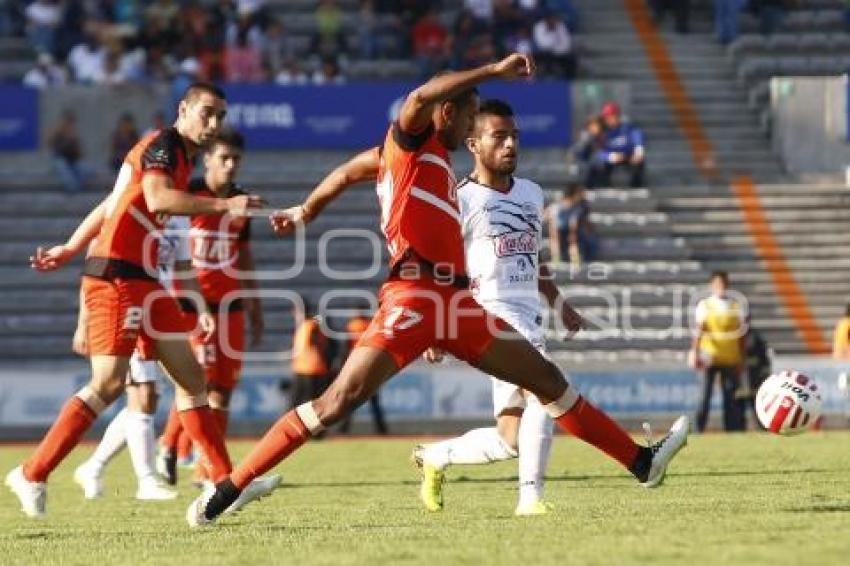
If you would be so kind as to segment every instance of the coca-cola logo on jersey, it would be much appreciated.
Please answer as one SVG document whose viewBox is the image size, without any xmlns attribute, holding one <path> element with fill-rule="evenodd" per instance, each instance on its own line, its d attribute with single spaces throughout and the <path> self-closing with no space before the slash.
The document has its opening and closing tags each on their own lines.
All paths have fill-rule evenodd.
<svg viewBox="0 0 850 566">
<path fill-rule="evenodd" d="M 521 254 L 537 254 L 538 250 L 538 244 L 537 239 L 533 234 L 525 232 L 516 232 L 499 235 L 493 238 L 495 256 L 502 257 Z"/>
</svg>

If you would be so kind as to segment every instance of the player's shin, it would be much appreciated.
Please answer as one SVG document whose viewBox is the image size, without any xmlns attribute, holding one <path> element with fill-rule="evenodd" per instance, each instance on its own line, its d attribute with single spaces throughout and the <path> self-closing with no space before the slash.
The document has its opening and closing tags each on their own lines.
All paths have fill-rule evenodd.
<svg viewBox="0 0 850 566">
<path fill-rule="evenodd" d="M 193 396 L 180 397 L 175 401 L 182 424 L 192 439 L 200 448 L 209 463 L 211 473 L 213 481 L 217 482 L 222 480 L 231 472 L 232 466 L 224 441 L 214 416 L 207 403 L 206 393 Z"/>
<path fill-rule="evenodd" d="M 33 482 L 45 482 L 48 476 L 71 451 L 107 405 L 90 387 L 85 386 L 65 404 L 55 422 L 30 458 L 25 463 L 23 467 L 23 473 L 26 480 Z"/>
<path fill-rule="evenodd" d="M 519 472 L 520 506 L 532 504 L 543 499 L 543 489 L 545 472 L 551 451 L 553 432 L 553 422 L 536 397 L 531 396 L 528 400 L 527 405 L 521 419 L 518 436 L 519 460 L 518 464 Z"/>
<path fill-rule="evenodd" d="M 620 463 L 641 481 L 645 480 L 651 466 L 652 456 L 651 450 L 634 442 L 628 433 L 603 412 L 574 391 L 573 387 L 569 385 L 562 396 L 544 407 L 549 414 L 563 430 L 601 450 Z"/>
</svg>

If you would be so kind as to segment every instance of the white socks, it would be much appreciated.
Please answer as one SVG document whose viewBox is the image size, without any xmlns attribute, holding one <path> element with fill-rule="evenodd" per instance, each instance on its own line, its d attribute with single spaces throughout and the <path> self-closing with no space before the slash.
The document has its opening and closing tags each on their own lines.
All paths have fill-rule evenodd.
<svg viewBox="0 0 850 566">
<path fill-rule="evenodd" d="M 154 420 L 153 415 L 140 412 L 128 412 L 125 425 L 127 446 L 135 473 L 140 484 L 144 482 L 151 482 L 158 484 L 154 466 L 155 462 L 156 448 L 154 436 Z"/>
<path fill-rule="evenodd" d="M 529 505 L 543 498 L 544 477 L 551 450 L 553 434 L 553 421 L 535 396 L 529 396 L 526 408 L 521 419 L 518 438 L 519 456 L 519 506 Z"/>
<path fill-rule="evenodd" d="M 126 436 L 125 429 L 128 415 L 128 411 L 125 407 L 112 420 L 105 431 L 102 439 L 95 451 L 86 464 L 95 476 L 100 476 L 103 470 L 110 460 L 122 450 L 124 446 Z"/>
<path fill-rule="evenodd" d="M 102 439 L 95 451 L 86 464 L 94 475 L 100 476 L 108 462 L 123 449 L 126 440 L 133 467 L 139 483 L 151 481 L 158 484 L 154 466 L 156 451 L 153 416 L 148 414 L 129 410 L 125 407 L 112 420 L 105 431 Z"/>
<path fill-rule="evenodd" d="M 495 427 L 474 429 L 461 436 L 426 446 L 423 455 L 425 461 L 439 469 L 442 469 L 451 464 L 483 464 L 515 458 L 517 454 L 501 437 Z"/>
</svg>

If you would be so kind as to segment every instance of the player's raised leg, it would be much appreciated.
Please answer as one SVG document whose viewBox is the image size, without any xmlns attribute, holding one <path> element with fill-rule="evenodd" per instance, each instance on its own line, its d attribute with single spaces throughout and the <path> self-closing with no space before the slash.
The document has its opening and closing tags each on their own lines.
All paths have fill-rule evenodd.
<svg viewBox="0 0 850 566">
<path fill-rule="evenodd" d="M 399 371 L 399 367 L 394 358 L 384 350 L 372 347 L 358 347 L 349 356 L 338 376 L 326 391 L 316 400 L 305 403 L 283 415 L 263 437 L 250 453 L 224 481 L 217 483 L 215 492 L 210 496 L 201 495 L 189 508 L 186 519 L 193 526 L 209 523 L 235 503 L 242 491 L 251 481 L 272 468 L 304 444 L 311 437 L 339 421 L 358 406 L 370 398 L 381 385 Z"/>
<path fill-rule="evenodd" d="M 686 416 L 680 417 L 674 424 L 669 434 L 651 446 L 640 446 L 614 421 L 580 395 L 555 365 L 512 329 L 501 330 L 492 340 L 477 361 L 461 348 L 460 357 L 471 360 L 480 369 L 499 379 L 513 383 L 534 394 L 540 399 L 549 414 L 563 430 L 600 449 L 626 468 L 646 487 L 655 487 L 662 481 L 669 462 L 687 442 L 688 424 Z"/>
</svg>

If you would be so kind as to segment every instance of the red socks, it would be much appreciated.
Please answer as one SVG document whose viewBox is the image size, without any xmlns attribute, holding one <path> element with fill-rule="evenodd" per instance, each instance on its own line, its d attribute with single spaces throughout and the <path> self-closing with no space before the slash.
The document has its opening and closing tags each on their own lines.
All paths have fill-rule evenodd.
<svg viewBox="0 0 850 566">
<path fill-rule="evenodd" d="M 243 489 L 254 479 L 267 472 L 301 446 L 310 438 L 310 433 L 294 409 L 280 418 L 264 436 L 245 459 L 231 475 L 231 481 L 239 490 Z"/>
<path fill-rule="evenodd" d="M 23 465 L 23 475 L 28 481 L 39 482 L 45 482 L 48 476 L 71 451 L 96 419 L 98 415 L 78 397 L 74 396 L 66 402 L 54 423 L 29 459 Z"/>
<path fill-rule="evenodd" d="M 630 469 L 635 462 L 641 447 L 617 424 L 603 412 L 591 404 L 584 397 L 580 397 L 574 406 L 556 421 L 561 428 L 576 437 L 598 448 L 622 464 L 625 468 Z"/>
<path fill-rule="evenodd" d="M 191 438 L 200 448 L 203 455 L 209 463 L 211 479 L 216 483 L 224 478 L 230 473 L 232 466 L 221 432 L 211 409 L 207 405 L 179 412 L 180 419 L 183 426 Z"/>
<path fill-rule="evenodd" d="M 166 449 L 177 451 L 178 443 L 182 430 L 182 426 L 176 407 L 172 404 L 166 424 L 165 428 L 160 439 L 160 445 Z"/>
</svg>

